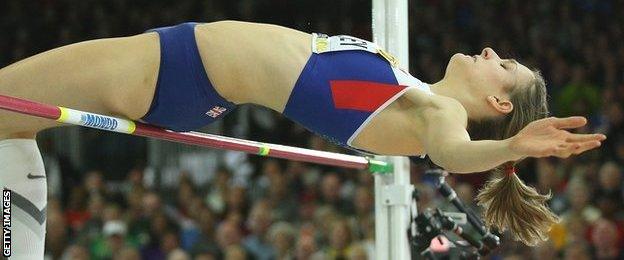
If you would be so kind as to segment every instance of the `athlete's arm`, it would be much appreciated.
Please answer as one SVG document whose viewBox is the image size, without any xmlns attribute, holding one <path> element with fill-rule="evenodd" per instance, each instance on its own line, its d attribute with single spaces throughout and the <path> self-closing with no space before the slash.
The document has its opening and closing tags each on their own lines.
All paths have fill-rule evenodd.
<svg viewBox="0 0 624 260">
<path fill-rule="evenodd" d="M 444 98 L 440 100 L 433 100 L 426 108 L 421 110 L 418 116 L 424 120 L 422 131 L 419 137 L 432 161 L 451 172 L 458 173 L 467 173 L 487 171 L 506 162 L 518 160 L 525 157 L 539 157 L 556 156 L 562 158 L 566 158 L 573 154 L 579 154 L 583 152 L 600 146 L 600 141 L 605 139 L 604 135 L 586 134 L 573 134 L 563 129 L 579 128 L 587 122 L 583 117 L 557 118 L 550 118 L 534 121 L 513 137 L 503 140 L 486 140 L 472 141 L 466 129 L 467 117 L 466 112 L 459 102 L 451 99 Z"/>
</svg>

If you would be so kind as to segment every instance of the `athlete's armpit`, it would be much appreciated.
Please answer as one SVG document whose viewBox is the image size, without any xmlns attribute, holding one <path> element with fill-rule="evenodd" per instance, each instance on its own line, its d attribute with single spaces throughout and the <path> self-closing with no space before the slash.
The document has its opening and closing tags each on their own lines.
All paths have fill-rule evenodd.
<svg viewBox="0 0 624 260">
<path fill-rule="evenodd" d="M 448 148 L 462 142 L 470 142 L 470 137 L 466 129 L 467 121 L 467 115 L 466 111 L 458 101 L 450 98 L 436 96 L 429 99 L 426 104 L 421 104 L 421 108 L 416 110 L 416 114 L 422 121 L 416 129 L 420 141 L 423 145 L 426 152 L 434 162 L 444 167 L 445 161 L 452 156 L 446 153 L 452 152 Z"/>
</svg>

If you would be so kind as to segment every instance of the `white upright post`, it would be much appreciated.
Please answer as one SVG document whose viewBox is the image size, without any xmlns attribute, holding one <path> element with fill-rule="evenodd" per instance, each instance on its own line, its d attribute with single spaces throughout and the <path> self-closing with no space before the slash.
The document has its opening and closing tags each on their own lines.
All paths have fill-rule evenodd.
<svg viewBox="0 0 624 260">
<path fill-rule="evenodd" d="M 410 182 L 410 167 L 408 157 L 386 157 L 382 159 L 394 163 L 394 174 L 383 175 L 375 174 L 375 259 L 382 260 L 406 260 L 411 258 L 407 236 L 407 231 L 409 224 L 409 215 L 411 203 L 411 196 L 414 189 Z M 409 65 L 408 32 L 408 0 L 372 0 L 373 41 L 392 54 L 399 60 L 399 66 L 407 69 Z"/>
</svg>

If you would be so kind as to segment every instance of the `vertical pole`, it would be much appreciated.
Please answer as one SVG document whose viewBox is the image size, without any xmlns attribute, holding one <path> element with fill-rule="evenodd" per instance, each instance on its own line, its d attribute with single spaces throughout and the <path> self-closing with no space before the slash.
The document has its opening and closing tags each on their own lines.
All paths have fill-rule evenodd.
<svg viewBox="0 0 624 260">
<path fill-rule="evenodd" d="M 410 169 L 409 160 L 405 157 L 385 157 L 385 161 L 391 161 L 394 165 L 394 173 L 389 175 L 375 175 L 375 182 L 375 259 L 388 259 L 405 260 L 410 259 L 410 251 L 406 233 L 409 223 L 409 215 L 411 204 L 411 195 L 414 188 L 410 182 Z M 372 0 L 373 41 L 398 58 L 400 67 L 408 68 L 409 64 L 408 21 L 408 0 Z"/>
<path fill-rule="evenodd" d="M 389 236 L 390 224 L 388 220 L 389 214 L 389 208 L 384 205 L 383 197 L 381 195 L 384 188 L 384 178 L 388 178 L 388 177 L 376 174 L 374 178 L 375 217 L 375 255 L 374 259 L 390 259 L 390 238 Z M 385 47 L 386 32 L 385 19 L 385 0 L 372 0 L 372 36 L 373 42 Z M 379 160 L 383 158 L 375 158 Z"/>
</svg>

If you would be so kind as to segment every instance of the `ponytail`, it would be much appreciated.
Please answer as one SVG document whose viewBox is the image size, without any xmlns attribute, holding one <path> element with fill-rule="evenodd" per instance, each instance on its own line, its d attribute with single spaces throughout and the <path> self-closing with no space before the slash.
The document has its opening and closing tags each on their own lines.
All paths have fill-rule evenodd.
<svg viewBox="0 0 624 260">
<path fill-rule="evenodd" d="M 508 228 L 514 239 L 522 242 L 527 245 L 533 246 L 542 241 L 548 240 L 547 234 L 553 224 L 559 222 L 559 218 L 547 207 L 546 202 L 551 196 L 550 192 L 545 195 L 539 194 L 535 188 L 526 185 L 517 175 L 515 169 L 514 162 L 509 162 L 498 167 L 492 170 L 492 177 L 480 191 L 477 197 L 478 205 L 484 207 L 484 218 L 487 226 L 496 228 L 502 231 Z"/>
</svg>

